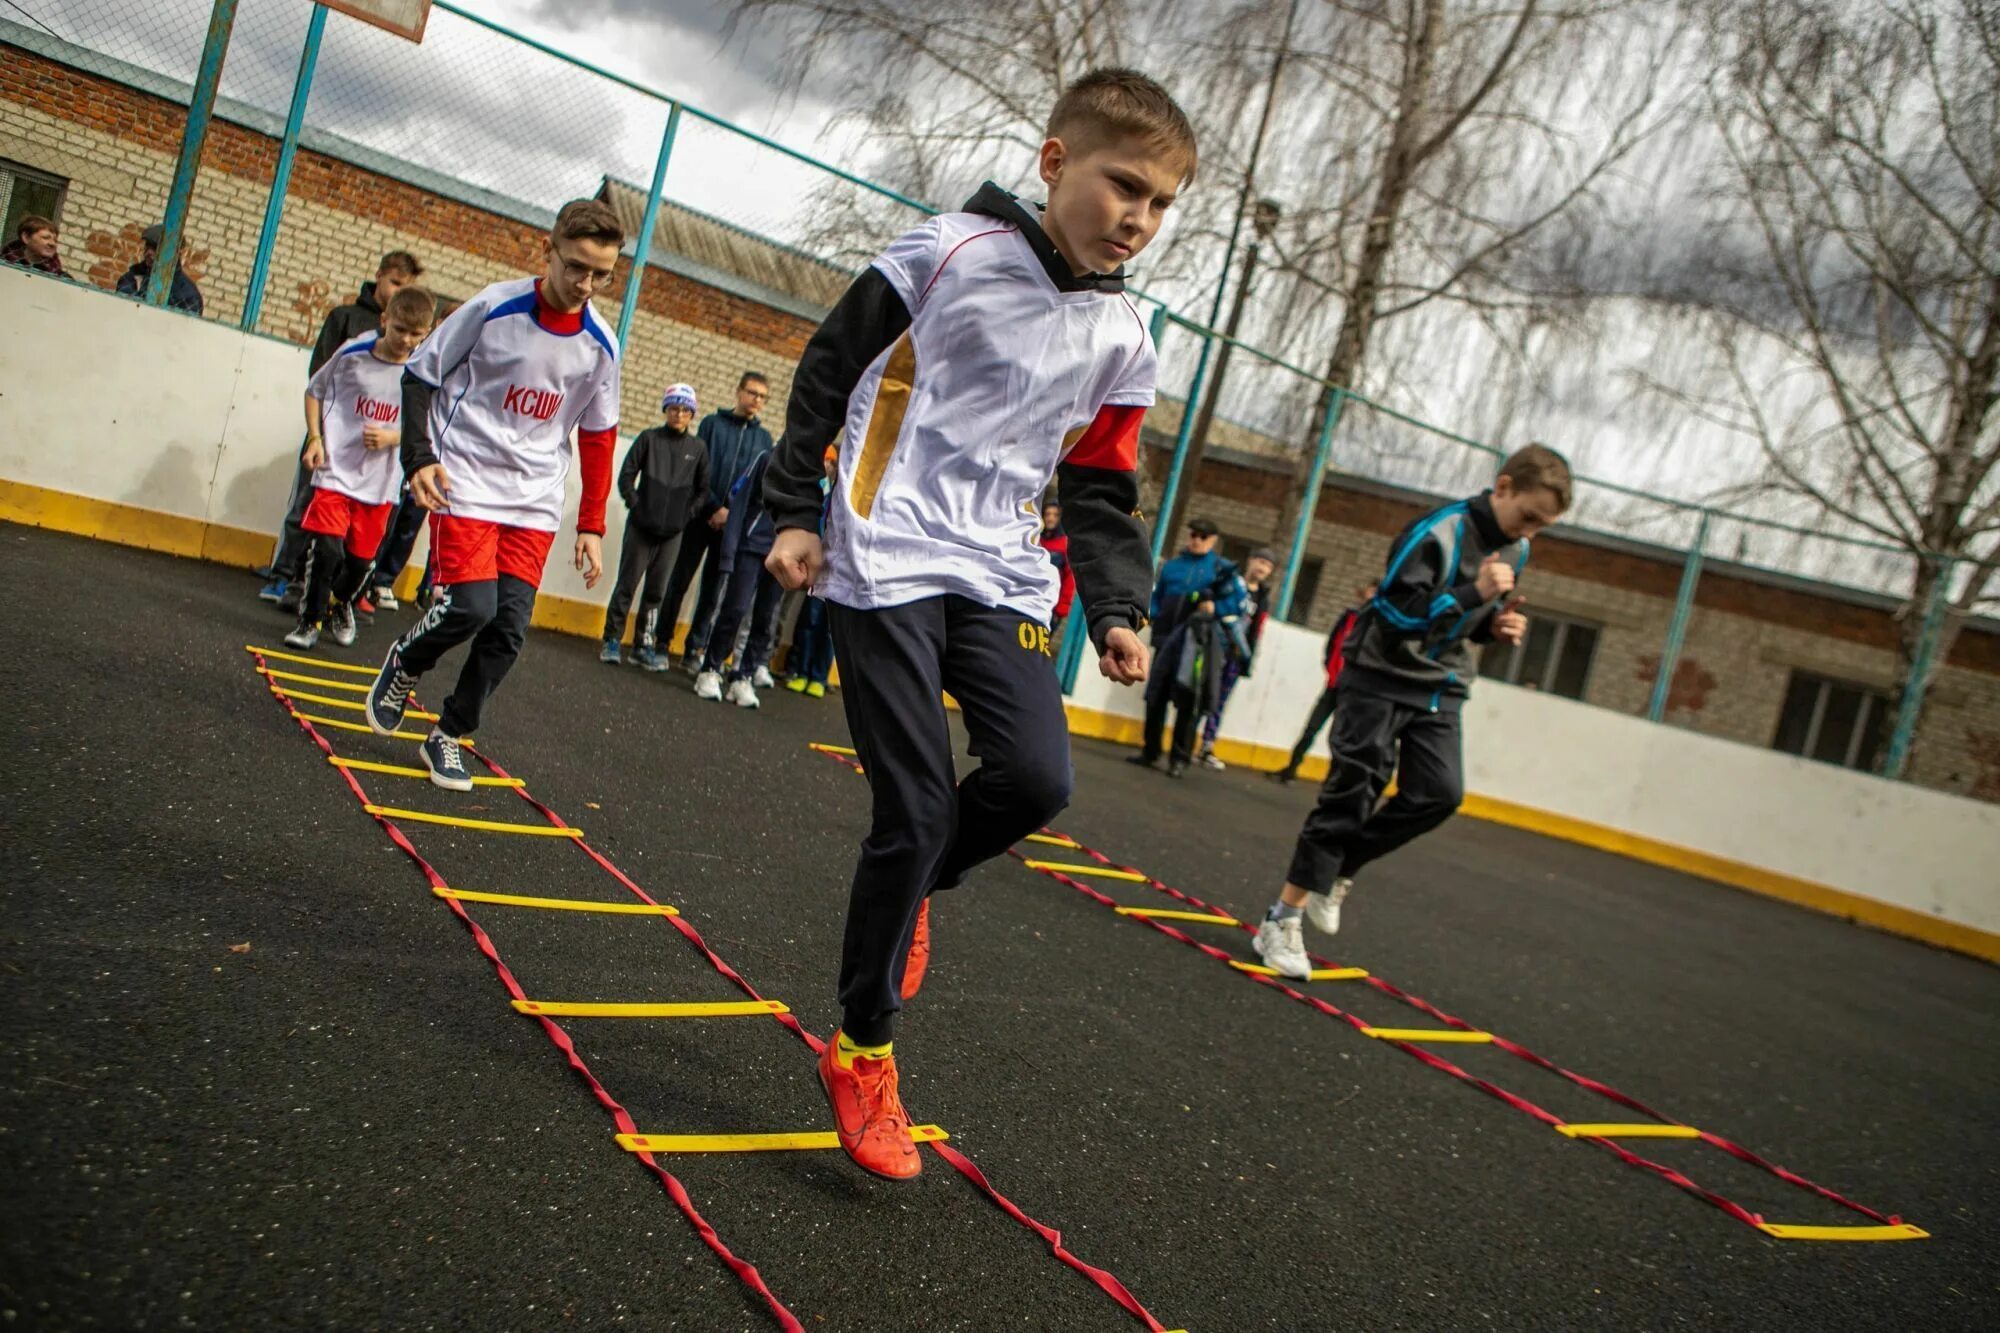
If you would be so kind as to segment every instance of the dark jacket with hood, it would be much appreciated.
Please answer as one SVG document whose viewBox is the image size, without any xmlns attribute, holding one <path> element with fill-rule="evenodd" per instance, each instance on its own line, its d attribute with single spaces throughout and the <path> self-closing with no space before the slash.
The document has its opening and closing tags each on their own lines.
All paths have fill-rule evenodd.
<svg viewBox="0 0 2000 1333">
<path fill-rule="evenodd" d="M 756 459 L 728 495 L 729 517 L 724 525 L 720 545 L 718 569 L 731 574 L 738 556 L 766 556 L 774 544 L 777 527 L 761 501 L 772 455 L 767 452 Z"/>
<path fill-rule="evenodd" d="M 855 280 L 810 340 L 792 381 L 785 429 L 764 482 L 764 501 L 779 529 L 820 530 L 822 451 L 845 431 L 849 397 L 874 360 L 911 326 L 912 314 L 887 278 L 872 265 Z M 1152 579 L 1152 564 L 1145 526 L 1138 515 L 1138 473 L 1063 461 L 1056 471 L 1068 552 L 1092 641 L 1100 651 L 1111 628 L 1144 626 Z M 1076 275 L 1041 226 L 1039 211 L 989 181 L 964 206 L 963 211 L 994 217 L 1017 227 L 1059 292 L 1123 292 L 1124 272 Z"/>
<path fill-rule="evenodd" d="M 1396 539 L 1376 596 L 1367 604 L 1345 645 L 1341 689 L 1358 689 L 1412 707 L 1453 712 L 1460 708 L 1476 675 L 1470 643 L 1488 643 L 1500 600 L 1484 600 L 1476 586 L 1479 568 L 1489 554 L 1498 553 L 1519 571 L 1528 559 L 1529 542 L 1505 537 L 1493 512 L 1489 492 L 1442 507 L 1412 522 Z"/>
<path fill-rule="evenodd" d="M 617 488 L 628 510 L 628 521 L 648 540 L 659 543 L 672 539 L 686 527 L 711 513 L 708 478 L 708 450 L 698 436 L 663 425 L 644 430 L 631 445 L 617 476 Z"/>
<path fill-rule="evenodd" d="M 309 359 L 309 374 L 316 373 L 344 344 L 360 334 L 376 331 L 380 327 L 383 310 L 376 297 L 376 283 L 372 279 L 362 285 L 357 301 L 335 307 L 325 318 Z"/>
</svg>

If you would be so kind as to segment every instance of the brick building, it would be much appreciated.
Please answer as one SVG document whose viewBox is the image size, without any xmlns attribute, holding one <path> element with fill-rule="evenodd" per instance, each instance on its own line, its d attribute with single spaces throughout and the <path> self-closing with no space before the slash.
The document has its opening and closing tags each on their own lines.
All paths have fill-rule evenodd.
<svg viewBox="0 0 2000 1333">
<path fill-rule="evenodd" d="M 1894 723 L 1892 601 L 1713 559 L 1706 564 L 1669 701 L 1669 721 L 1707 733 L 1865 768 Z M 0 207 L 52 213 L 62 226 L 64 259 L 74 277 L 108 289 L 140 252 L 139 230 L 163 211 L 185 118 L 185 87 L 0 21 Z M 330 307 L 349 298 L 383 251 L 407 247 L 425 260 L 428 285 L 450 298 L 539 267 L 548 214 L 310 130 L 297 158 L 258 331 L 307 343 Z M 809 257 L 668 202 L 663 207 L 626 354 L 624 421 L 651 423 L 664 384 L 687 379 L 710 405 L 727 404 L 739 372 L 756 367 L 772 377 L 771 421 L 781 421 L 793 363 L 845 276 Z M 1645 711 L 1682 570 L 1680 551 L 1566 529 L 1537 541 L 1531 588 L 1534 631 L 1524 650 L 1486 662 L 1487 674 L 1633 714 Z M 204 291 L 209 319 L 239 320 L 277 151 L 275 118 L 225 102 L 208 136 L 189 217 L 183 263 Z M 2000 625 L 1981 620 L 1965 628 L 1935 684 L 1909 772 L 1917 783 L 2000 802 Z M 1316 506 L 1296 618 L 1321 628 L 1380 567 L 1389 537 L 1436 498 L 1335 473 Z M 1239 553 L 1271 534 L 1288 477 L 1274 442 L 1218 421 L 1196 499 Z M 644 192 L 597 173 L 579 176 L 574 192 L 606 198 L 636 232 Z M 1148 421 L 1152 505 L 1182 405 L 1167 400 Z"/>
</svg>

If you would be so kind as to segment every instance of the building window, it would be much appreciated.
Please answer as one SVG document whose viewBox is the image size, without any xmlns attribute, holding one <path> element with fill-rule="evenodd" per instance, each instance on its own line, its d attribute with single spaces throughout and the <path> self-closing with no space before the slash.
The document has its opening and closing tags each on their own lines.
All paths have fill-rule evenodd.
<svg viewBox="0 0 2000 1333">
<path fill-rule="evenodd" d="M 1874 770 L 1890 720 L 1891 704 L 1887 694 L 1859 685 L 1794 670 L 1788 686 L 1773 745 L 1777 750 L 1862 771 Z"/>
<path fill-rule="evenodd" d="M 1528 631 L 1522 645 L 1492 643 L 1483 648 L 1478 669 L 1481 676 L 1577 700 L 1584 698 L 1600 632 L 1599 627 L 1584 622 L 1545 614 L 1530 614 Z"/>
<path fill-rule="evenodd" d="M 28 215 L 40 215 L 60 224 L 62 207 L 68 182 L 62 178 L 0 158 L 0 243 L 13 241 L 19 220 Z"/>
</svg>

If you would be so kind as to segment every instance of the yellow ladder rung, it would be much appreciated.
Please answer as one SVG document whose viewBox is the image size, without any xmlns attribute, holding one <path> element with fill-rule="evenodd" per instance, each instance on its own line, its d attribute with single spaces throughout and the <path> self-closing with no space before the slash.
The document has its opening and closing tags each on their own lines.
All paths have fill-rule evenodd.
<svg viewBox="0 0 2000 1333">
<path fill-rule="evenodd" d="M 1028 835 L 1024 841 L 1080 851 L 1080 844 L 1068 838 L 1036 833 Z"/>
<path fill-rule="evenodd" d="M 580 838 L 584 835 L 579 828 L 521 824 L 473 819 L 369 804 L 363 807 L 367 813 L 385 818 L 466 828 L 482 831 L 538 836 Z"/>
<path fill-rule="evenodd" d="M 520 1013 L 537 1016 L 658 1018 L 744 1016 L 765 1016 L 790 1012 L 785 1004 L 773 1000 L 751 1001 L 635 1003 L 554 1002 L 514 1000 L 511 1006 Z"/>
<path fill-rule="evenodd" d="M 1557 1131 L 1570 1138 L 1641 1138 L 1686 1139 L 1699 1138 L 1702 1134 L 1697 1128 L 1683 1125 L 1658 1123 L 1570 1123 L 1556 1126 Z"/>
<path fill-rule="evenodd" d="M 1027 860 L 1023 863 L 1030 869 L 1058 872 L 1074 876 L 1097 877 L 1129 882 L 1150 883 L 1149 877 L 1144 874 L 1091 864 L 1035 860 Z"/>
<path fill-rule="evenodd" d="M 814 742 L 809 744 L 809 748 L 822 753 L 855 757 L 857 753 L 856 749 L 825 743 Z"/>
<path fill-rule="evenodd" d="M 523 896 L 435 887 L 432 892 L 437 896 L 446 899 L 554 910 L 566 910 L 613 914 L 678 916 L 678 910 L 670 906 L 639 903 L 613 903 Z"/>
<path fill-rule="evenodd" d="M 839 1146 L 838 1135 L 832 1131 L 808 1131 L 789 1133 L 688 1134 L 618 1134 L 616 1138 L 620 1146 L 631 1152 L 661 1153 L 686 1152 L 744 1152 L 833 1149 Z M 938 1125 L 912 1125 L 909 1131 L 913 1143 L 946 1141 L 951 1136 Z"/>
<path fill-rule="evenodd" d="M 274 670 L 260 667 L 258 673 L 270 679 L 292 681 L 345 692 L 367 694 L 372 689 L 372 685 L 358 682 L 349 682 Z"/>
<path fill-rule="evenodd" d="M 1489 1043 L 1493 1041 L 1492 1033 L 1450 1029 L 1405 1029 L 1365 1027 L 1360 1030 L 1368 1037 L 1387 1040 L 1417 1042 L 1460 1043 Z"/>
<path fill-rule="evenodd" d="M 1759 1228 L 1767 1234 L 1783 1239 L 1835 1241 L 1898 1241 L 1928 1238 L 1930 1233 L 1910 1224 L 1859 1226 L 1820 1226 L 1780 1224 L 1759 1222 Z"/>
<path fill-rule="evenodd" d="M 265 658 L 305 664 L 330 670 L 375 677 L 379 671 L 379 666 L 363 666 L 244 644 L 245 651 Z"/>
<path fill-rule="evenodd" d="M 1241 922 L 1234 918 L 1223 915 L 1177 910 L 1119 906 L 1116 910 L 1120 915 L 1144 919 L 1161 919 L 1227 926 L 1242 926 Z"/>
<path fill-rule="evenodd" d="M 1370 975 L 1365 969 L 1349 967 L 1310 970 L 1308 981 L 1329 981 L 1365 978 Z M 1229 965 L 1239 970 L 1256 975 L 1276 977 L 1281 975 L 1274 969 L 1267 966 L 1232 959 Z"/>
<path fill-rule="evenodd" d="M 366 712 L 366 704 L 332 697 L 280 689 L 274 686 L 272 692 L 297 702 L 307 702 L 347 711 Z M 414 709 L 407 709 L 404 717 L 425 721 L 439 721 L 438 714 Z"/>
<path fill-rule="evenodd" d="M 375 734 L 370 727 L 363 723 L 358 723 L 300 712 L 296 715 L 302 720 L 316 725 L 365 734 Z M 428 738 L 426 733 L 398 731 L 392 733 L 390 738 L 411 741 L 422 742 Z M 471 748 L 474 742 L 461 736 L 457 741 L 462 747 Z"/>
<path fill-rule="evenodd" d="M 421 768 L 353 759 L 329 755 L 328 762 L 337 767 L 380 773 L 417 779 L 428 780 L 429 773 Z M 524 779 L 513 777 L 476 776 L 472 779 L 475 787 L 520 788 L 526 784 Z M 423 736 L 414 736 L 421 740 Z"/>
</svg>

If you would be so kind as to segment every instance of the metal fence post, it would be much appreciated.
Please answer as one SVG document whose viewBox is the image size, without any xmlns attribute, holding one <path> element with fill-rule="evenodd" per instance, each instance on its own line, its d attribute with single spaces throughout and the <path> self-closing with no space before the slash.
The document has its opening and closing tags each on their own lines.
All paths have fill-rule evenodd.
<svg viewBox="0 0 2000 1333">
<path fill-rule="evenodd" d="M 625 348 L 638 305 L 643 275 L 648 261 L 666 176 L 678 130 L 682 111 L 681 104 L 677 101 L 671 104 L 659 151 L 649 194 L 618 319 L 617 336 L 620 348 Z"/>
<path fill-rule="evenodd" d="M 157 308 L 166 304 L 178 266 L 179 250 L 202 148 L 212 116 L 214 102 L 237 9 L 237 0 L 215 0 L 188 112 L 181 148 L 162 226 L 163 232 L 143 300 Z"/>
<path fill-rule="evenodd" d="M 1935 667 L 1936 647 L 1940 639 L 1949 602 L 1949 585 L 1956 568 L 1956 561 L 1948 557 L 1943 559 L 1928 600 L 1920 639 L 1898 709 L 1896 722 L 1882 768 L 1882 776 L 1900 780 L 1907 764 L 1922 706 Z"/>
<path fill-rule="evenodd" d="M 1152 555 L 1156 566 L 1171 535 L 1168 529 L 1192 436 L 1199 400 L 1206 382 L 1214 346 L 1213 334 L 1204 331 L 1201 351 L 1196 369 L 1187 393 L 1168 475 L 1158 504 L 1152 540 Z"/>
<path fill-rule="evenodd" d="M 1695 537 L 1685 559 L 1676 599 L 1656 677 L 1651 693 L 1646 716 L 1649 721 L 1660 722 L 1665 718 L 1672 683 L 1681 653 L 1705 556 L 1705 546 L 1710 526 L 1711 512 L 1705 508 L 1700 511 Z"/>
<path fill-rule="evenodd" d="M 278 157 L 239 327 L 246 332 L 253 332 L 260 318 L 272 257 L 279 231 L 289 182 L 328 12 L 322 4 L 313 4 Z"/>
<path fill-rule="evenodd" d="M 1316 444 L 1314 463 L 1299 511 L 1277 602 L 1273 614 L 1281 621 L 1289 619 L 1297 582 L 1330 455 L 1331 441 L 1343 410 L 1346 390 L 1335 387 L 1330 395 Z"/>
</svg>

